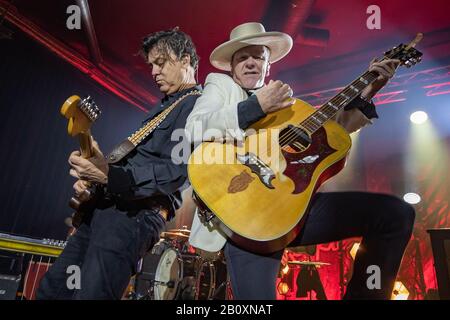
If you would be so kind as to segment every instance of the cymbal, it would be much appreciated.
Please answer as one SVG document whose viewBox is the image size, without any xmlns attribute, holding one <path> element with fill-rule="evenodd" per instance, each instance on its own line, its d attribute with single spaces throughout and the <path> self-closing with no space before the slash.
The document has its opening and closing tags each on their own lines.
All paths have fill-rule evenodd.
<svg viewBox="0 0 450 320">
<path fill-rule="evenodd" d="M 166 232 L 181 233 L 186 234 L 190 234 L 190 230 L 188 229 L 171 229 Z"/>
<path fill-rule="evenodd" d="M 190 236 L 183 233 L 177 232 L 162 232 L 161 235 L 162 238 L 170 238 L 172 239 L 177 238 L 188 239 L 189 237 Z"/>
<path fill-rule="evenodd" d="M 319 266 L 323 266 L 330 265 L 332 264 L 324 262 L 306 261 L 288 261 L 288 264 L 298 265 L 302 265 Z"/>
</svg>

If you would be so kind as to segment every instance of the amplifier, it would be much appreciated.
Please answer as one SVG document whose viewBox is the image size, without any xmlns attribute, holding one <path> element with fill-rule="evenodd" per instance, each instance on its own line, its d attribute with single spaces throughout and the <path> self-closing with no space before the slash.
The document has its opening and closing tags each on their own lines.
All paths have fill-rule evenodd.
<svg viewBox="0 0 450 320">
<path fill-rule="evenodd" d="M 15 300 L 21 279 L 21 277 L 19 276 L 13 276 L 0 274 L 0 300 Z"/>
<path fill-rule="evenodd" d="M 35 293 L 39 286 L 40 281 L 45 273 L 64 248 L 67 241 L 48 239 L 41 239 L 28 237 L 7 233 L 0 233 L 0 264 L 0 299 L 15 299 L 18 289 L 22 299 L 30 300 L 35 299 Z M 23 263 L 25 268 L 21 267 Z"/>
<path fill-rule="evenodd" d="M 15 300 L 20 283 L 21 279 L 21 275 L 23 258 L 23 254 L 14 254 L 7 253 L 0 255 L 0 300 Z"/>
<path fill-rule="evenodd" d="M 7 233 L 0 233 L 0 249 L 13 252 L 19 252 L 44 256 L 57 257 L 62 251 L 66 245 L 66 241 L 57 240 L 49 239 L 40 239 L 21 236 L 11 234 Z"/>
</svg>

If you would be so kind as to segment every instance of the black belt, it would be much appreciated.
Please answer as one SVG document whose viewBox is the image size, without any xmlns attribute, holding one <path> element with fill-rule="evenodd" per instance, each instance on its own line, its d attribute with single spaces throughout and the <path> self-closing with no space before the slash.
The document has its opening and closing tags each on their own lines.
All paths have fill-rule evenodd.
<svg viewBox="0 0 450 320">
<path fill-rule="evenodd" d="M 141 210 L 145 210 L 148 209 L 152 210 L 156 209 L 161 210 L 165 210 L 169 220 L 174 214 L 174 210 L 173 206 L 167 196 L 155 196 L 141 199 L 127 200 L 116 198 L 113 200 L 115 205 L 117 209 L 121 211 L 132 212 L 137 212 Z"/>
</svg>

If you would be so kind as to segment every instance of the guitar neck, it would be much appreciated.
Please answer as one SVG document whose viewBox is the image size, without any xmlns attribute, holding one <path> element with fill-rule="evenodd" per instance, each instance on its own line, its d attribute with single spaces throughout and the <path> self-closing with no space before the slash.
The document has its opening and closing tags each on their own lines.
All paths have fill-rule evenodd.
<svg viewBox="0 0 450 320">
<path fill-rule="evenodd" d="M 80 145 L 81 155 L 84 158 L 89 158 L 93 156 L 93 152 L 91 135 L 90 130 L 87 131 L 79 134 L 79 141 Z"/>
<path fill-rule="evenodd" d="M 360 95 L 363 90 L 376 80 L 378 76 L 376 73 L 367 70 L 327 102 L 320 107 L 299 125 L 305 128 L 308 132 L 313 133 L 319 129 L 325 122 L 333 118 L 339 110 L 344 108 L 353 101 L 356 97 Z"/>
<path fill-rule="evenodd" d="M 322 127 L 325 122 L 333 118 L 337 112 L 349 105 L 353 100 L 361 94 L 361 92 L 377 79 L 378 74 L 368 70 L 357 78 L 331 99 L 319 108 L 299 125 L 312 134 Z M 413 41 L 412 41 L 406 46 L 402 44 L 385 53 L 379 62 L 389 59 L 395 59 L 399 60 L 400 64 L 409 68 L 421 61 L 422 53 L 413 48 L 423 39 L 423 33 L 418 33 Z"/>
</svg>

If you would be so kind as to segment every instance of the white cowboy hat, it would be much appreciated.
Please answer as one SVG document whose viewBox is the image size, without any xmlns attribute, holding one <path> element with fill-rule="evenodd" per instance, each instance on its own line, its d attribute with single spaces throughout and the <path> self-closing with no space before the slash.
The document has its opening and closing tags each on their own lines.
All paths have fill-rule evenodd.
<svg viewBox="0 0 450 320">
<path fill-rule="evenodd" d="M 252 45 L 262 45 L 268 47 L 270 50 L 270 55 L 269 62 L 273 63 L 281 59 L 288 54 L 292 47 L 293 43 L 292 38 L 287 34 L 280 32 L 266 32 L 264 27 L 262 24 L 254 22 L 250 22 L 239 25 L 232 30 L 230 34 L 230 40 L 220 45 L 214 49 L 210 56 L 210 61 L 213 66 L 220 70 L 229 71 L 231 70 L 231 59 L 234 53 L 242 48 Z"/>
</svg>

